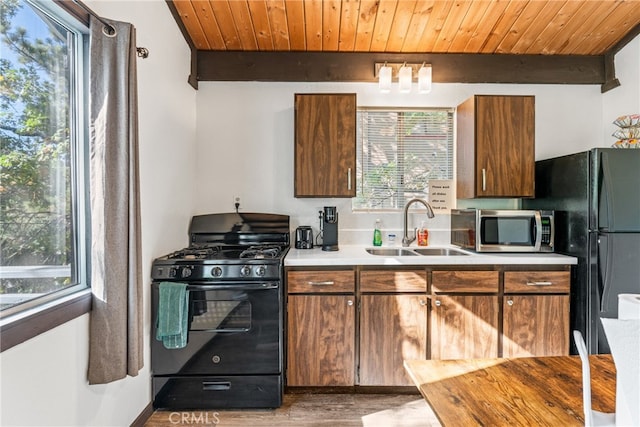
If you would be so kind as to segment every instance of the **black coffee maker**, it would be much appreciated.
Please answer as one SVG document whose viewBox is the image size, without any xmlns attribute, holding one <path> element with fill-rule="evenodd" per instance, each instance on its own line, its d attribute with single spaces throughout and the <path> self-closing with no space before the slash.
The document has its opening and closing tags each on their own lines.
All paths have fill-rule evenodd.
<svg viewBox="0 0 640 427">
<path fill-rule="evenodd" d="M 324 209 L 321 213 L 322 217 L 322 238 L 323 242 L 322 247 L 322 251 L 335 251 L 339 250 L 338 243 L 338 214 L 335 206 L 330 207 L 324 207 Z"/>
</svg>

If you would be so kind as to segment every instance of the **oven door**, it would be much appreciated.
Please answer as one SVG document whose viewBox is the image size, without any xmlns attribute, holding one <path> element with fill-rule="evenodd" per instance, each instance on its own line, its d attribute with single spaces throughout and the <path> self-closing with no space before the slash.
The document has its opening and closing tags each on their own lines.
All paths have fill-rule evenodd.
<svg viewBox="0 0 640 427">
<path fill-rule="evenodd" d="M 158 301 L 158 283 L 152 284 L 152 305 L 153 317 L 151 353 L 153 375 L 221 375 L 278 374 L 282 372 L 282 335 L 283 325 L 281 287 L 279 281 L 267 282 L 255 282 L 236 282 L 209 284 L 189 283 L 189 328 L 187 345 L 180 349 L 167 349 L 155 338 Z"/>
</svg>

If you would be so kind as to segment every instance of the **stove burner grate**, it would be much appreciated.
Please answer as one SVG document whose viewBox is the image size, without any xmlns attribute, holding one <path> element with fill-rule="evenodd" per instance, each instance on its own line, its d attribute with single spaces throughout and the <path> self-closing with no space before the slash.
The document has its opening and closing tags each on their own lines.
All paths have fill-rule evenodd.
<svg viewBox="0 0 640 427">
<path fill-rule="evenodd" d="M 204 247 L 195 247 L 185 248 L 181 250 L 174 252 L 167 256 L 168 259 L 183 259 L 188 260 L 209 259 L 218 254 L 221 250 L 219 246 L 206 246 Z"/>
<path fill-rule="evenodd" d="M 280 255 L 282 249 L 278 246 L 251 246 L 240 253 L 239 258 L 251 258 L 255 259 L 276 258 Z"/>
</svg>

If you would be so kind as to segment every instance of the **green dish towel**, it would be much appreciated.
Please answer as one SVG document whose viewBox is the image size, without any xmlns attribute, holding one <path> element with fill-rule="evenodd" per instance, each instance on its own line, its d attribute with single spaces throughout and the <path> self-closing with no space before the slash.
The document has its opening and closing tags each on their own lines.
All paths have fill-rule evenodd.
<svg viewBox="0 0 640 427">
<path fill-rule="evenodd" d="M 156 339 L 163 342 L 164 347 L 168 349 L 176 349 L 185 347 L 187 343 L 188 333 L 188 310 L 189 292 L 185 283 L 165 282 L 159 283 L 159 298 Z"/>
</svg>

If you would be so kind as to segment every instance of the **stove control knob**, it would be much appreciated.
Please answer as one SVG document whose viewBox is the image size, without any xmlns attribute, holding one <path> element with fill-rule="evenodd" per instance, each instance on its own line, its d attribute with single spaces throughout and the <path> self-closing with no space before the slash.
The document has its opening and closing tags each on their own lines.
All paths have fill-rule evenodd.
<svg viewBox="0 0 640 427">
<path fill-rule="evenodd" d="M 262 265 L 261 265 L 257 267 L 256 270 L 255 274 L 260 277 L 264 276 L 266 272 L 266 267 Z"/>
<path fill-rule="evenodd" d="M 221 277 L 222 275 L 222 268 L 218 266 L 214 267 L 213 267 L 211 272 L 212 276 L 217 277 Z"/>
<path fill-rule="evenodd" d="M 244 265 L 240 270 L 240 275 L 244 277 L 250 276 L 251 274 L 251 268 L 252 267 Z"/>
<path fill-rule="evenodd" d="M 181 273 L 181 277 L 183 278 L 187 278 L 191 276 L 192 272 L 192 267 L 188 266 L 186 266 L 182 268 Z"/>
<path fill-rule="evenodd" d="M 168 272 L 170 278 L 175 278 L 177 274 L 177 268 L 171 266 Z"/>
</svg>

